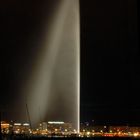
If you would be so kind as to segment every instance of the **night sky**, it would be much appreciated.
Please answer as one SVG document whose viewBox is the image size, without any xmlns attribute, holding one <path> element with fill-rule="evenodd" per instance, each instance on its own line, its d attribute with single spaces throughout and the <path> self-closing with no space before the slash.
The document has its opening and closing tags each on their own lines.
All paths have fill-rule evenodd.
<svg viewBox="0 0 140 140">
<path fill-rule="evenodd" d="M 81 46 L 82 50 L 81 61 L 81 101 L 81 118 L 85 120 L 88 119 L 90 120 L 93 119 L 95 123 L 108 124 L 140 124 L 140 111 L 139 96 L 140 88 L 139 90 L 140 80 L 140 69 L 139 65 L 140 63 L 138 39 L 137 6 L 135 0 L 114 0 L 116 1 L 109 0 L 105 1 L 101 0 L 96 0 L 87 3 L 82 1 L 81 8 Z"/>
<path fill-rule="evenodd" d="M 123 124 L 140 125 L 140 108 L 139 97 L 140 91 L 139 87 L 140 83 L 140 68 L 139 43 L 138 28 L 139 30 L 138 21 L 138 13 L 136 0 L 81 0 L 81 9 L 80 13 L 81 17 L 81 121 L 89 121 L 94 120 L 94 124 Z M 21 112 L 19 104 L 20 93 L 19 95 L 20 88 L 25 82 L 24 74 L 31 69 L 31 60 L 38 50 L 43 37 L 44 32 L 43 28 L 47 22 L 51 10 L 50 7 L 55 9 L 55 4 L 59 1 L 55 0 L 41 0 L 43 1 L 31 0 L 27 1 L 23 0 L 16 0 L 12 1 L 8 0 L 0 1 L 0 31 L 1 35 L 0 40 L 0 78 L 1 82 L 0 101 L 0 107 L 2 111 L 2 115 L 4 119 L 18 119 L 18 113 Z M 13 116 L 13 118 L 9 117 Z"/>
</svg>

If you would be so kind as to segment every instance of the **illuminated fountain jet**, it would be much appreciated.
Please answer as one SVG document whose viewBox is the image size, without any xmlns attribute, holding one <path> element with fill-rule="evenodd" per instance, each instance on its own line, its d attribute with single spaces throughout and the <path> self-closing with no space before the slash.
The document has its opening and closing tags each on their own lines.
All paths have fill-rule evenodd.
<svg viewBox="0 0 140 140">
<path fill-rule="evenodd" d="M 27 98 L 27 102 L 30 114 L 31 121 L 33 125 L 39 124 L 40 120 L 45 121 L 50 121 L 48 120 L 57 121 L 61 121 L 68 122 L 73 124 L 73 128 L 79 131 L 79 112 L 80 114 L 79 107 L 80 103 L 79 98 L 80 98 L 79 89 L 80 69 L 79 71 L 80 63 L 80 38 L 79 7 L 79 0 L 58 0 L 61 2 L 57 6 L 55 11 L 51 17 L 49 27 L 46 28 L 50 31 L 46 33 L 46 38 L 42 44 L 46 44 L 41 46 L 40 47 L 40 52 L 38 52 L 38 57 L 34 58 L 35 67 L 32 68 L 31 76 L 29 78 L 27 85 L 24 89 L 24 93 Z"/>
</svg>

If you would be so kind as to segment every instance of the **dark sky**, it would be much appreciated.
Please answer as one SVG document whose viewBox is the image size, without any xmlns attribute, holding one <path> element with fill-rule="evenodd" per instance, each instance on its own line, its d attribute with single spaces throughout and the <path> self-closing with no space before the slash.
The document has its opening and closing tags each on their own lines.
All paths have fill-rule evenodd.
<svg viewBox="0 0 140 140">
<path fill-rule="evenodd" d="M 81 121 L 86 121 L 95 120 L 95 123 L 103 124 L 106 123 L 136 124 L 140 124 L 140 112 L 139 95 L 140 91 L 139 87 L 140 83 L 140 70 L 139 65 L 140 63 L 138 35 L 138 21 L 136 0 L 81 0 Z M 19 96 L 19 88 L 22 83 L 24 83 L 24 78 L 23 71 L 26 73 L 30 67 L 31 60 L 39 48 L 38 47 L 43 35 L 43 28 L 50 14 L 51 8 L 55 8 L 56 0 L 44 0 L 40 1 L 30 0 L 29 1 L 17 0 L 12 1 L 8 0 L 4 0 L 0 2 L 0 30 L 1 34 L 0 41 L 0 58 L 1 62 L 0 77 L 1 81 L 0 104 L 4 118 L 9 119 L 9 114 L 13 114 L 13 112 L 18 116 L 18 110 L 16 106 Z"/>
<path fill-rule="evenodd" d="M 140 63 L 138 37 L 138 26 L 137 9 L 136 0 L 114 0 L 116 1 L 109 0 L 105 1 L 101 0 L 95 0 L 91 2 L 87 2 L 82 1 L 81 6 L 81 41 L 82 55 L 81 62 L 81 73 L 82 77 L 81 82 L 81 113 L 82 119 L 91 119 L 95 120 L 95 123 L 109 123 L 118 124 L 116 123 L 125 124 L 140 124 L 139 118 L 140 114 L 139 94 L 140 90 L 139 88 L 140 80 L 140 72 L 139 65 Z"/>
</svg>

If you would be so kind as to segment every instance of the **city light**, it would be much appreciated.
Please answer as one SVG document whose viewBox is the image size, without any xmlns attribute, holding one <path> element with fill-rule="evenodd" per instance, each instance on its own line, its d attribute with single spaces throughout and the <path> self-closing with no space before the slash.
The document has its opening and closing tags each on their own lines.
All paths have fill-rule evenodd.
<svg viewBox="0 0 140 140">
<path fill-rule="evenodd" d="M 54 122 L 56 121 L 52 122 L 49 121 L 48 123 L 51 124 L 64 124 L 64 122 L 56 122 L 58 121 Z"/>
<path fill-rule="evenodd" d="M 91 127 L 91 124 L 87 125 L 85 124 L 87 123 L 82 123 L 86 125 L 83 126 L 79 126 L 81 127 L 81 131 L 79 132 L 77 132 L 77 130 L 73 128 L 72 129 L 71 123 L 60 121 L 56 121 L 40 122 L 37 127 L 31 129 L 29 123 L 12 123 L 14 122 L 8 123 L 2 120 L 1 125 L 1 130 L 2 134 L 11 134 L 12 131 L 14 134 L 15 135 L 23 134 L 28 136 L 32 136 L 39 137 L 37 136 L 52 137 L 71 137 L 71 136 L 84 138 L 85 137 L 135 137 L 140 138 L 140 127 L 124 126 L 107 126 L 109 127 L 101 126 L 96 126 L 92 125 Z M 106 129 L 107 128 L 109 129 Z"/>
<path fill-rule="evenodd" d="M 134 136 L 137 137 L 138 135 L 138 133 L 134 133 Z"/>
<path fill-rule="evenodd" d="M 14 123 L 15 127 L 17 125 L 18 126 L 22 125 L 20 124 L 22 123 Z"/>
<path fill-rule="evenodd" d="M 29 126 L 31 124 L 27 123 L 24 123 L 23 126 Z"/>
</svg>

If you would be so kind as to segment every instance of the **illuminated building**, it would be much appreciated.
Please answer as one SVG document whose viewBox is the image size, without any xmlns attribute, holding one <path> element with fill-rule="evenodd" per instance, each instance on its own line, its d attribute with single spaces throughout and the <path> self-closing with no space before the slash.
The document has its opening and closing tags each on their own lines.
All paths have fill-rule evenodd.
<svg viewBox="0 0 140 140">
<path fill-rule="evenodd" d="M 1 129 L 2 133 L 9 133 L 10 124 L 3 121 L 1 123 Z"/>
<path fill-rule="evenodd" d="M 14 123 L 13 126 L 13 132 L 17 134 L 21 133 L 21 129 L 22 129 L 21 123 Z"/>
<path fill-rule="evenodd" d="M 70 123 L 58 122 L 48 122 L 47 127 L 48 131 L 53 132 L 71 132 L 72 130 L 72 125 Z"/>
<path fill-rule="evenodd" d="M 27 134 L 31 132 L 30 128 L 30 124 L 28 123 L 23 123 L 22 126 L 22 133 L 23 133 Z"/>
<path fill-rule="evenodd" d="M 22 123 L 24 124 L 18 123 L 14 123 L 13 126 L 13 132 L 16 134 L 24 133 L 25 134 L 30 133 L 30 124 L 28 123 Z"/>
<path fill-rule="evenodd" d="M 43 122 L 39 124 L 39 130 L 46 130 L 47 128 L 47 122 Z"/>
</svg>

